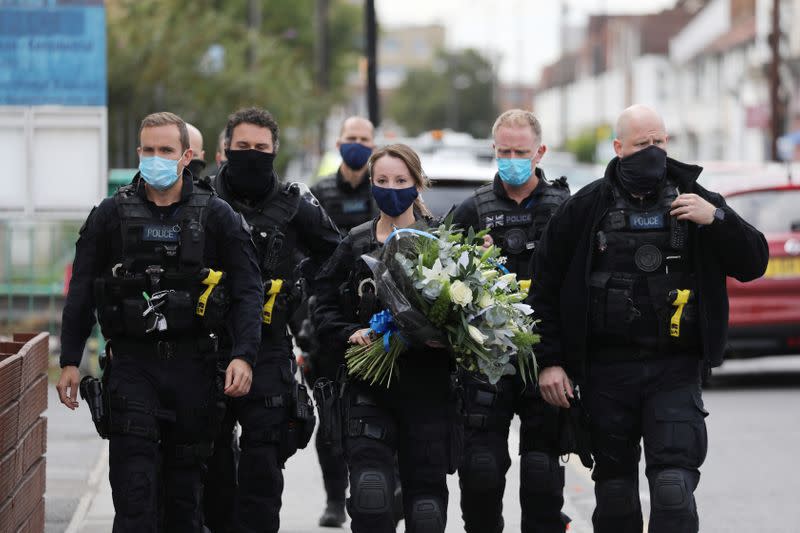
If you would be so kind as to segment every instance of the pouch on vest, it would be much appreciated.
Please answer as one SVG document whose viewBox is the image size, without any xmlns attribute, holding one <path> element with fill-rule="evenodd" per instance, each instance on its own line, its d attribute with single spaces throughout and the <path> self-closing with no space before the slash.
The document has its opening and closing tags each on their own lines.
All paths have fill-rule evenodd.
<svg viewBox="0 0 800 533">
<path fill-rule="evenodd" d="M 106 337 L 111 337 L 124 333 L 124 322 L 122 316 L 122 309 L 118 302 L 111 302 L 111 295 L 108 289 L 106 279 L 102 278 L 96 278 L 94 284 L 94 292 L 98 321 Z"/>
<path fill-rule="evenodd" d="M 606 335 L 612 335 L 626 338 L 630 336 L 632 322 L 639 316 L 633 302 L 634 286 L 635 280 L 634 276 L 622 273 L 604 273 L 592 273 L 590 277 L 590 314 L 592 329 L 595 333 Z"/>
<path fill-rule="evenodd" d="M 167 321 L 167 326 L 169 331 L 176 332 L 186 331 L 192 329 L 194 325 L 194 312 L 195 308 L 194 301 L 190 293 L 186 291 L 172 291 L 166 297 L 167 301 L 163 311 L 162 311 Z"/>
<path fill-rule="evenodd" d="M 647 277 L 648 289 L 658 321 L 659 343 L 662 350 L 670 352 L 695 352 L 700 349 L 699 310 L 696 295 L 696 291 L 693 276 L 677 274 Z M 676 302 L 678 291 L 688 291 L 686 302 L 678 306 Z M 677 324 L 673 324 L 673 319 L 677 319 Z"/>
<path fill-rule="evenodd" d="M 127 298 L 122 301 L 122 315 L 124 326 L 124 335 L 134 337 L 145 337 L 147 334 L 148 322 L 144 314 L 148 306 L 147 302 L 142 294 L 137 298 Z"/>
<path fill-rule="evenodd" d="M 230 294 L 225 284 L 220 284 L 215 287 L 208 297 L 205 307 L 205 312 L 202 318 L 203 326 L 212 331 L 219 331 L 225 327 L 231 304 Z"/>
<path fill-rule="evenodd" d="M 192 220 L 187 223 L 186 227 L 182 227 L 180 241 L 180 262 L 182 267 L 200 266 L 203 262 L 204 242 L 204 231 L 202 226 L 198 221 Z"/>
</svg>

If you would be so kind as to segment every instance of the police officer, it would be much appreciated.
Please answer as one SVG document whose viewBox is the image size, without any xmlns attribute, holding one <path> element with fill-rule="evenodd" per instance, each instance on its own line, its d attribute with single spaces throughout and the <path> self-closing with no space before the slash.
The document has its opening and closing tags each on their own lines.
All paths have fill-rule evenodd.
<svg viewBox="0 0 800 533">
<path fill-rule="evenodd" d="M 204 185 L 194 182 L 186 167 L 192 158 L 186 123 L 173 113 L 157 113 L 146 116 L 140 127 L 139 172 L 131 183 L 93 209 L 79 233 L 70 288 L 63 311 L 61 373 L 57 386 L 61 402 L 71 409 L 77 408 L 78 366 L 96 311 L 113 361 L 104 374 L 104 399 L 91 406 L 93 411 L 110 406 L 110 419 L 95 420 L 102 435 L 110 438 L 110 478 L 115 512 L 114 532 L 203 531 L 200 507 L 202 464 L 211 452 L 212 420 L 219 415 L 214 394 L 216 334 L 224 324 L 224 299 L 214 294 L 223 275 L 231 306 L 233 346 L 225 377 L 225 395 L 237 397 L 248 393 L 260 337 L 257 314 L 260 307 L 261 285 L 253 243 L 241 217 Z"/>
<path fill-rule="evenodd" d="M 371 191 L 367 171 L 367 161 L 374 147 L 374 127 L 368 119 L 352 115 L 344 121 L 336 145 L 342 157 L 342 162 L 336 173 L 323 179 L 312 188 L 312 192 L 340 230 L 346 233 L 356 226 L 373 219 L 378 213 Z M 318 431 L 315 443 L 327 495 L 327 506 L 318 523 L 323 527 L 339 527 L 345 522 L 345 492 L 347 485 L 347 474 L 346 465 L 342 457 L 333 454 L 329 445 L 322 440 Z M 344 361 L 342 352 L 330 350 L 330 345 L 311 339 L 310 376 L 312 381 L 324 377 L 333 380 L 340 364 Z M 313 321 L 307 320 L 304 325 L 307 329 L 313 325 Z M 319 346 L 326 346 L 322 352 Z"/>
<path fill-rule="evenodd" d="M 278 532 L 283 483 L 282 469 L 286 460 L 307 443 L 313 429 L 313 412 L 304 412 L 305 420 L 297 413 L 308 405 L 299 393 L 294 375 L 296 369 L 286 323 L 301 299 L 296 286 L 301 278 L 313 279 L 317 269 L 334 251 L 340 239 L 337 228 L 307 188 L 300 185 L 280 182 L 272 166 L 279 147 L 279 131 L 277 123 L 270 113 L 260 108 L 246 108 L 231 114 L 226 127 L 226 162 L 212 181 L 218 194 L 246 219 L 252 230 L 265 289 L 262 312 L 262 342 L 259 352 L 259 364 L 255 369 L 252 388 L 247 397 L 231 402 L 232 413 L 242 426 L 241 449 L 238 472 L 238 488 L 232 530 L 239 532 Z M 229 439 L 231 432 L 223 430 L 222 438 Z"/>
<path fill-rule="evenodd" d="M 189 132 L 190 145 L 193 155 L 192 159 L 187 167 L 192 173 L 195 178 L 201 178 L 206 167 L 205 154 L 203 147 L 203 136 L 199 129 L 191 124 L 187 123 L 187 128 Z"/>
<path fill-rule="evenodd" d="M 639 498 L 638 465 L 643 437 L 651 504 L 650 533 L 698 532 L 698 515 L 693 495 L 707 451 L 706 412 L 701 395 L 701 373 L 721 363 L 727 334 L 728 305 L 726 275 L 746 282 L 764 274 L 769 253 L 764 236 L 728 207 L 723 198 L 696 183 L 702 169 L 667 157 L 667 136 L 663 120 L 654 110 L 636 104 L 619 115 L 614 146 L 617 156 L 608 164 L 604 177 L 585 187 L 565 204 L 548 225 L 535 258 L 533 305 L 541 323 L 542 342 L 537 352 L 540 366 L 539 382 L 545 401 L 567 409 L 578 385 L 591 422 L 596 504 L 593 519 L 595 532 L 641 532 L 643 523 Z"/>
<path fill-rule="evenodd" d="M 344 120 L 336 146 L 342 156 L 342 162 L 336 173 L 323 179 L 312 188 L 312 192 L 340 229 L 345 232 L 377 216 L 378 211 L 371 194 L 367 170 L 367 162 L 374 147 L 374 126 L 368 119 L 357 116 L 352 116 Z"/>
<path fill-rule="evenodd" d="M 446 474 L 453 471 L 457 453 L 450 448 L 460 440 L 454 426 L 455 415 L 454 400 L 450 385 L 450 356 L 439 348 L 428 346 L 412 346 L 402 357 L 400 364 L 401 376 L 387 388 L 354 379 L 347 379 L 344 396 L 344 449 L 348 464 L 351 490 L 347 505 L 353 531 L 357 533 L 395 532 L 393 505 L 395 457 L 399 458 L 399 469 L 407 531 L 413 533 L 442 533 L 445 527 L 447 499 Z M 380 248 L 394 228 L 408 227 L 420 219 L 430 221 L 428 211 L 417 195 L 427 184 L 418 157 L 408 146 L 395 144 L 380 148 L 372 154 L 369 163 L 373 195 L 381 213 L 373 220 L 353 228 L 317 277 L 315 318 L 321 337 L 332 343 L 366 345 L 371 342 L 368 325 L 371 316 L 383 308 L 375 293 L 375 284 L 360 255 Z"/>
<path fill-rule="evenodd" d="M 564 472 L 558 461 L 558 411 L 544 402 L 533 387 L 525 387 L 519 376 L 504 376 L 496 386 L 488 384 L 479 374 L 465 372 L 463 379 L 465 416 L 465 454 L 459 470 L 462 514 L 467 532 L 499 532 L 503 530 L 502 507 L 505 479 L 510 462 L 507 440 L 511 419 L 516 411 L 522 420 L 520 437 L 522 532 L 565 532 L 565 521 L 560 512 L 563 502 Z M 488 229 L 487 243 L 498 245 L 507 258 L 506 267 L 521 280 L 531 280 L 531 259 L 541 234 L 554 211 L 570 196 L 564 177 L 551 183 L 537 166 L 546 152 L 540 123 L 532 113 L 517 108 L 500 114 L 493 127 L 494 148 L 499 170 L 492 183 L 479 188 L 455 210 L 454 223 L 477 230 Z"/>
</svg>

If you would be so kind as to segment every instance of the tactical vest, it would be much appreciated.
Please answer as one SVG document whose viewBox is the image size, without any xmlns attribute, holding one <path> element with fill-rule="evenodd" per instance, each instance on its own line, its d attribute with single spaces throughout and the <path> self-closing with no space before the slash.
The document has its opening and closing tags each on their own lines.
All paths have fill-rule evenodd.
<svg viewBox="0 0 800 533">
<path fill-rule="evenodd" d="M 367 324 L 374 313 L 379 312 L 376 286 L 370 270 L 360 259 L 362 255 L 372 252 L 383 245 L 375 237 L 374 230 L 375 220 L 370 220 L 354 227 L 349 233 L 351 241 L 352 253 L 350 260 L 353 268 L 347 281 L 340 291 L 345 310 L 350 317 L 363 324 Z"/>
<path fill-rule="evenodd" d="M 369 187 L 360 187 L 351 191 L 344 191 L 338 186 L 336 174 L 319 182 L 314 188 L 315 194 L 320 203 L 339 229 L 346 232 L 378 215 L 378 210 L 373 198 Z"/>
<path fill-rule="evenodd" d="M 242 214 L 249 226 L 257 252 L 257 257 L 265 292 L 263 323 L 279 335 L 286 334 L 286 325 L 289 317 L 299 303 L 299 295 L 295 287 L 295 268 L 303 256 L 298 249 L 295 237 L 289 226 L 298 211 L 301 199 L 300 185 L 295 183 L 285 184 L 277 182 L 273 192 L 265 199 L 254 205 L 249 205 L 241 201 L 231 194 L 224 182 L 217 176 L 214 184 L 222 199 L 226 200 L 236 211 Z"/>
<path fill-rule="evenodd" d="M 218 278 L 214 278 L 204 266 L 204 252 L 208 205 L 214 193 L 196 184 L 191 195 L 167 216 L 155 214 L 144 199 L 136 192 L 137 184 L 120 187 L 114 198 L 120 220 L 122 251 L 122 262 L 115 265 L 110 272 L 95 281 L 95 294 L 99 321 L 106 337 L 156 340 L 177 338 L 221 328 L 227 308 L 227 298 L 222 287 L 217 287 Z M 209 309 L 207 297 L 213 292 L 212 302 L 213 309 Z M 201 310 L 198 306 L 199 300 L 205 302 Z"/>
<path fill-rule="evenodd" d="M 494 193 L 494 183 L 484 184 L 473 193 L 479 218 L 480 229 L 488 228 L 492 237 L 508 260 L 506 266 L 510 271 L 516 273 L 519 279 L 531 279 L 531 257 L 548 221 L 560 205 L 569 198 L 570 194 L 564 177 L 551 183 L 545 180 L 543 193 L 530 200 L 531 204 L 517 204 L 514 200 L 500 198 Z"/>
<path fill-rule="evenodd" d="M 656 200 L 647 204 L 636 201 L 615 186 L 613 190 L 614 204 L 601 219 L 594 237 L 590 278 L 590 308 L 591 354 L 598 359 L 655 357 L 669 355 L 696 355 L 700 350 L 696 281 L 692 272 L 686 239 L 687 225 L 670 215 L 671 205 L 679 193 L 673 181 L 665 180 Z"/>
</svg>

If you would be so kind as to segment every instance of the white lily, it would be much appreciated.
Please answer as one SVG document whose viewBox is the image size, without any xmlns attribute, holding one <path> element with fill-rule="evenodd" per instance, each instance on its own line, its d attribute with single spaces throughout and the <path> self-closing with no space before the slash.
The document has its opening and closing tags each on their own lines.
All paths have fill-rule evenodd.
<svg viewBox="0 0 800 533">
<path fill-rule="evenodd" d="M 478 328 L 472 325 L 468 325 L 467 330 L 471 338 L 481 345 L 488 339 L 488 336 L 484 335 Z"/>
</svg>

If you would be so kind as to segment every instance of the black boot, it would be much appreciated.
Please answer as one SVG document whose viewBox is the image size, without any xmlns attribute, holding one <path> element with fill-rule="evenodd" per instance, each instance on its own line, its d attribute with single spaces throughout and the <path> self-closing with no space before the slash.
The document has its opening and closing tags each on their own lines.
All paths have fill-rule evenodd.
<svg viewBox="0 0 800 533">
<path fill-rule="evenodd" d="M 328 501 L 326 508 L 319 521 L 319 527 L 342 527 L 346 520 L 345 509 L 345 503 L 342 501 Z"/>
</svg>

